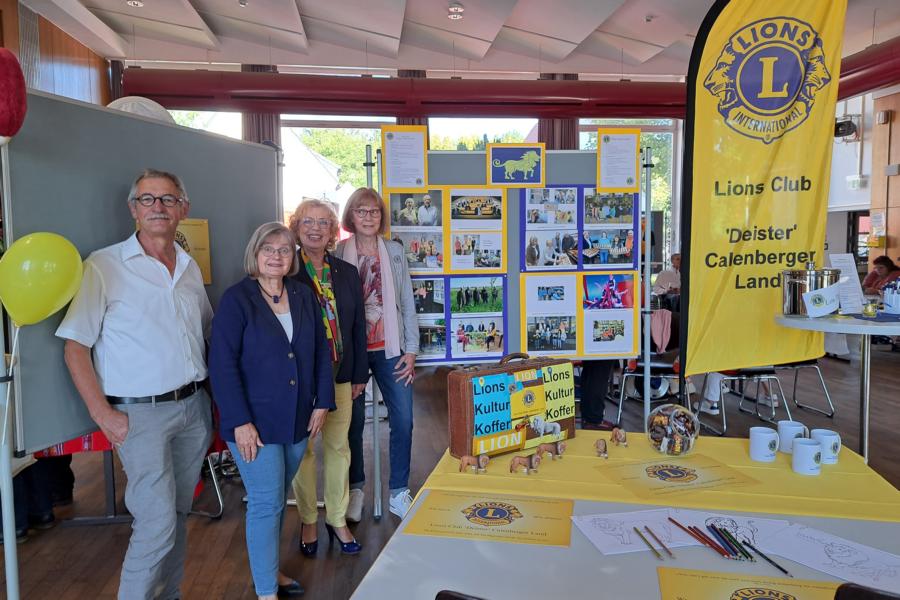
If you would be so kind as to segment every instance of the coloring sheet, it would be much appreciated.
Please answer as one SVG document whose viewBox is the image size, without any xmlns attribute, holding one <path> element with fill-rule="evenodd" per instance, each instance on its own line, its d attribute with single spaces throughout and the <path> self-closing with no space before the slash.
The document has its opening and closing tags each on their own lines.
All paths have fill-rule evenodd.
<svg viewBox="0 0 900 600">
<path fill-rule="evenodd" d="M 669 509 L 669 514 L 676 520 L 684 525 L 696 525 L 706 533 L 708 533 L 706 526 L 711 525 L 726 530 L 742 542 L 747 541 L 760 549 L 762 541 L 775 535 L 792 525 L 788 521 L 753 517 L 723 514 L 704 511 L 681 509 Z"/>
<path fill-rule="evenodd" d="M 886 552 L 838 537 L 813 528 L 797 524 L 793 524 L 777 536 L 763 540 L 759 546 L 764 552 L 786 558 L 842 579 L 874 588 L 895 592 L 900 589 L 900 556 Z"/>
<path fill-rule="evenodd" d="M 682 531 L 668 520 L 669 509 L 655 509 L 641 511 L 573 516 L 572 519 L 576 526 L 595 546 L 602 554 L 618 554 L 650 550 L 632 528 L 637 527 L 646 538 L 662 553 L 660 546 L 647 532 L 643 527 L 648 526 L 668 548 L 699 545 L 697 541 Z"/>
</svg>

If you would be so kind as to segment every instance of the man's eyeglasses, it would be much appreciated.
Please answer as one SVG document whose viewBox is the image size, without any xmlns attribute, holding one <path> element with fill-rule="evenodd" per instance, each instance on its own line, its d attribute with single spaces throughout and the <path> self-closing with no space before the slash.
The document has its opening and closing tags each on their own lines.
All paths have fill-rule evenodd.
<svg viewBox="0 0 900 600">
<path fill-rule="evenodd" d="M 303 226 L 307 228 L 311 228 L 316 225 L 320 228 L 325 229 L 330 227 L 332 222 L 331 219 L 322 218 L 318 219 L 308 218 L 303 218 L 300 222 Z"/>
<path fill-rule="evenodd" d="M 294 251 L 292 248 L 286 247 L 278 247 L 278 248 L 268 245 L 264 245 L 261 249 L 262 254 L 267 257 L 271 257 L 277 254 L 282 258 L 286 258 L 292 255 Z"/>
<path fill-rule="evenodd" d="M 161 196 L 154 196 L 151 194 L 143 194 L 143 195 L 132 198 L 133 201 L 138 203 L 145 207 L 151 207 L 155 204 L 157 200 L 161 202 L 164 207 L 173 207 L 182 203 L 184 199 L 170 194 L 166 194 Z"/>
<path fill-rule="evenodd" d="M 376 208 L 365 209 L 367 208 L 358 208 L 354 209 L 354 213 L 355 213 L 357 217 L 362 218 L 368 217 L 375 218 L 380 217 L 381 213 L 381 208 Z"/>
</svg>

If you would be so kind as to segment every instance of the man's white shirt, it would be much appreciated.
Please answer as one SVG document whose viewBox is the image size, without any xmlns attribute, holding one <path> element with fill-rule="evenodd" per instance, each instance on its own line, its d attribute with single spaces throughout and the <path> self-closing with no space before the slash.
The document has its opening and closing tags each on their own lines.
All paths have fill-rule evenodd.
<svg viewBox="0 0 900 600">
<path fill-rule="evenodd" d="M 670 268 L 660 272 L 657 277 L 653 287 L 653 292 L 658 295 L 664 294 L 674 290 L 680 290 L 681 284 L 681 280 L 680 271 Z"/>
<path fill-rule="evenodd" d="M 83 281 L 56 333 L 58 337 L 72 340 L 93 349 L 94 367 L 104 394 L 116 396 L 141 396 L 158 395 L 207 378 L 204 340 L 208 338 L 213 314 L 197 263 L 176 244 L 176 264 L 173 276 L 160 261 L 147 255 L 134 234 L 123 242 L 95 251 L 85 260 Z"/>
</svg>

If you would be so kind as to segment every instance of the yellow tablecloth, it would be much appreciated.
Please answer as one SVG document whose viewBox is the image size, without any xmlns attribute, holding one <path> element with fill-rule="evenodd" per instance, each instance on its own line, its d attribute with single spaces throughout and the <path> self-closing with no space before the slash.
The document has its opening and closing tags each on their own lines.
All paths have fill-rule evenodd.
<svg viewBox="0 0 900 600">
<path fill-rule="evenodd" d="M 691 456 L 676 458 L 663 456 L 651 448 L 643 433 L 630 433 L 628 448 L 609 446 L 609 458 L 605 460 L 596 456 L 593 446 L 597 438 L 609 439 L 609 432 L 579 431 L 576 438 L 567 441 L 568 447 L 562 460 L 544 461 L 536 474 L 508 473 L 511 454 L 494 457 L 483 475 L 470 471 L 459 473 L 459 462 L 446 452 L 425 483 L 422 489 L 430 489 L 578 499 L 598 501 L 664 505 L 675 507 L 713 510 L 757 512 L 900 522 L 900 492 L 865 464 L 861 457 L 845 447 L 841 451 L 839 464 L 823 465 L 821 476 L 796 475 L 791 469 L 790 456 L 780 453 L 774 463 L 757 463 L 748 459 L 748 439 L 700 437 L 693 453 L 711 457 L 759 482 L 739 486 L 691 491 L 659 498 L 640 497 L 601 474 L 604 468 L 627 463 L 653 460 L 690 466 Z"/>
</svg>

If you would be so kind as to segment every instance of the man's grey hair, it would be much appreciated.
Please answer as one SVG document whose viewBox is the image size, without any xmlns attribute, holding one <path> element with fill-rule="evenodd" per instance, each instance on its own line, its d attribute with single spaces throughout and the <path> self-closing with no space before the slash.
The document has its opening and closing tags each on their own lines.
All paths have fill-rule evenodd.
<svg viewBox="0 0 900 600">
<path fill-rule="evenodd" d="M 151 168 L 146 168 L 136 177 L 132 185 L 127 198 L 129 202 L 136 196 L 138 186 L 143 179 L 152 178 L 159 178 L 168 179 L 176 188 L 178 192 L 178 196 L 185 202 L 189 202 L 185 187 L 181 179 L 175 174 L 168 172 Z"/>
<path fill-rule="evenodd" d="M 260 275 L 257 258 L 267 238 L 277 235 L 281 236 L 290 244 L 292 249 L 296 250 L 296 235 L 286 226 L 279 222 L 269 222 L 258 227 L 251 236 L 244 253 L 244 264 L 245 272 L 252 278 L 256 279 Z M 298 253 L 293 251 L 291 267 L 286 276 L 293 276 L 299 272 L 300 265 Z"/>
</svg>

